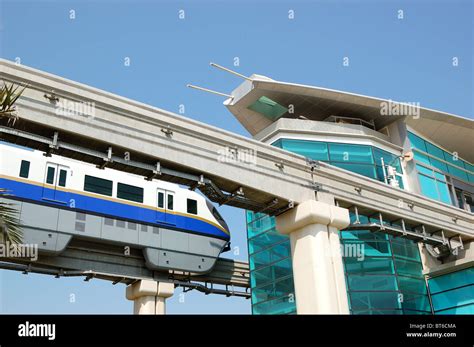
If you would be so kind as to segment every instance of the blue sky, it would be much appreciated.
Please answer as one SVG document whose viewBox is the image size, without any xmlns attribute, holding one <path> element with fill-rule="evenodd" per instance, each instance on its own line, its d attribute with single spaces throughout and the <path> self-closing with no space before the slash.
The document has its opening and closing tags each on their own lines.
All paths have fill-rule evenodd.
<svg viewBox="0 0 474 347">
<path fill-rule="evenodd" d="M 22 64 L 30 66 L 174 112 L 183 104 L 188 117 L 248 136 L 245 130 L 222 105 L 223 98 L 185 88 L 188 82 L 228 93 L 242 82 L 239 78 L 209 67 L 209 62 L 213 61 L 247 75 L 258 73 L 278 80 L 319 86 L 401 101 L 419 102 L 421 106 L 440 110 L 471 118 L 474 110 L 473 75 L 473 3 L 467 0 L 433 1 L 413 0 L 403 1 L 183 1 L 24 1 L 1 0 L 1 57 L 11 60 L 20 59 Z M 0 271 L 0 313 L 132 313 L 132 303 L 125 300 L 125 287 L 99 281 L 84 282 L 80 279 L 56 279 L 51 277 Z M 183 296 L 180 289 L 169 301 L 168 313 L 250 313 L 250 301 L 239 298 L 229 298 L 190 292 Z M 233 232 L 233 246 L 239 247 L 239 255 L 225 254 L 238 259 L 247 260 L 244 215 L 243 211 L 222 207 L 222 212 Z M 349 57 L 349 66 L 343 66 L 343 57 Z M 233 66 L 235 56 L 240 60 L 240 66 Z M 179 19 L 179 10 L 184 10 L 185 19 Z M 453 57 L 458 58 L 459 66 L 453 66 Z M 294 11 L 294 19 L 288 19 L 290 9 Z M 130 60 L 130 66 L 123 65 L 127 56 Z M 75 19 L 70 18 L 71 10 L 75 11 Z M 399 10 L 403 10 L 403 19 L 399 19 Z M 71 294 L 75 294 L 75 302 L 70 302 Z"/>
</svg>

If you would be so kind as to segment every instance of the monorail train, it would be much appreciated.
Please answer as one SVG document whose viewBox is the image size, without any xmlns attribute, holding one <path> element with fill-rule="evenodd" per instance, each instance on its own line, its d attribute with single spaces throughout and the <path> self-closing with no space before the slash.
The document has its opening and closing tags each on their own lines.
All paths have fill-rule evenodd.
<svg viewBox="0 0 474 347">
<path fill-rule="evenodd" d="M 101 169 L 92 164 L 56 155 L 48 157 L 39 151 L 0 141 L 0 187 L 8 190 L 8 195 L 1 199 L 13 200 L 18 208 L 24 235 L 24 243 L 38 244 L 40 252 L 54 255 L 63 252 L 73 238 L 90 240 L 101 243 L 121 245 L 142 249 L 148 267 L 154 270 L 173 269 L 201 273 L 210 271 L 219 255 L 229 243 L 230 235 L 228 226 L 212 203 L 196 192 L 168 182 L 156 180 L 147 181 L 143 177 L 108 168 Z"/>
</svg>

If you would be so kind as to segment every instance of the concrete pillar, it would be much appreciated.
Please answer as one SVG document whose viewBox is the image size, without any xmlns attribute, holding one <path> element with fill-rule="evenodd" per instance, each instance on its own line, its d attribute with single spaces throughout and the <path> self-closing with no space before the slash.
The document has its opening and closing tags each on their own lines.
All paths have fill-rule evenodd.
<svg viewBox="0 0 474 347">
<path fill-rule="evenodd" d="M 293 209 L 277 217 L 276 222 L 277 230 L 281 233 L 290 235 L 291 247 L 297 309 L 297 314 L 348 314 L 349 310 L 347 298 L 345 280 L 338 231 L 349 225 L 350 221 L 348 210 L 321 201 L 309 200 L 300 204 Z"/>
<path fill-rule="evenodd" d="M 127 286 L 126 291 L 126 299 L 134 301 L 134 314 L 166 314 L 165 299 L 172 296 L 174 292 L 174 283 L 159 282 L 148 280 L 141 280 L 131 285 Z"/>
</svg>

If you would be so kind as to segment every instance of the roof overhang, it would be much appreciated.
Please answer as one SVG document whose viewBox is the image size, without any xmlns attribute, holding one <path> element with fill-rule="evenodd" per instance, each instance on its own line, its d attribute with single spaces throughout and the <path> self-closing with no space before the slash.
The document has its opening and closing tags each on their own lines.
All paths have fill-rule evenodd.
<svg viewBox="0 0 474 347">
<path fill-rule="evenodd" d="M 391 112 L 391 115 L 387 115 L 382 111 L 383 107 L 391 107 L 405 104 L 391 100 L 383 99 L 318 87 L 276 81 L 264 76 L 254 74 L 232 92 L 232 98 L 227 99 L 224 103 L 227 107 L 253 137 L 279 118 L 299 118 L 322 121 L 331 116 L 360 118 L 373 124 L 377 130 L 382 128 L 398 120 L 403 120 L 417 132 L 449 151 L 458 153 L 460 157 L 474 163 L 474 121 L 451 114 L 413 105 L 411 110 L 416 113 Z M 277 103 L 277 111 L 276 116 L 270 112 L 265 115 L 256 106 L 262 98 L 264 102 L 269 99 Z"/>
</svg>

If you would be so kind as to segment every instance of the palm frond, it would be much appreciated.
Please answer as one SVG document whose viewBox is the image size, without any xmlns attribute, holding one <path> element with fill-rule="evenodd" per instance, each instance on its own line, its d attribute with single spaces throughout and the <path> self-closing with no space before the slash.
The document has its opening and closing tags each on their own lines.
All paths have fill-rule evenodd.
<svg viewBox="0 0 474 347">
<path fill-rule="evenodd" d="M 0 89 L 0 117 L 4 117 L 8 118 L 8 124 L 14 125 L 14 123 L 18 120 L 18 116 L 16 110 L 15 103 L 22 94 L 26 88 L 26 86 L 20 90 L 20 86 L 15 87 L 12 83 L 9 87 L 5 82 L 4 84 Z"/>
<path fill-rule="evenodd" d="M 23 235 L 21 227 L 17 209 L 14 208 L 15 204 L 6 202 L 4 200 L 0 200 L 0 243 L 5 244 L 8 242 L 12 244 L 18 244 L 22 243 Z M 6 189 L 0 187 L 0 199 L 9 195 Z"/>
</svg>

